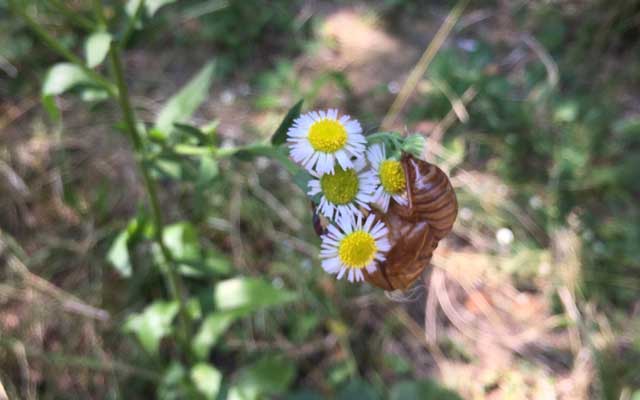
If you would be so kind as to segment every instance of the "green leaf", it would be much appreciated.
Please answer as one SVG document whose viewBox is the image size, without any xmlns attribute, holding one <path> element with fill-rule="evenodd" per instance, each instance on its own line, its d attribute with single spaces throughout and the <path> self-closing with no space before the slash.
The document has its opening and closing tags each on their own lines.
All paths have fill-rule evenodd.
<svg viewBox="0 0 640 400">
<path fill-rule="evenodd" d="M 181 400 L 187 398 L 192 398 L 198 396 L 194 389 L 185 367 L 177 361 L 173 361 L 165 370 L 158 385 L 156 396 L 159 400 Z"/>
<path fill-rule="evenodd" d="M 85 57 L 88 67 L 93 68 L 101 64 L 104 60 L 109 50 L 112 38 L 110 34 L 106 32 L 95 32 L 88 37 L 84 44 Z"/>
<path fill-rule="evenodd" d="M 176 0 L 146 0 L 145 5 L 149 16 L 153 16 L 160 8 L 166 5 L 176 2 Z"/>
<path fill-rule="evenodd" d="M 224 254 L 218 251 L 211 249 L 207 249 L 204 253 L 204 260 L 201 264 L 202 272 L 208 273 L 212 275 L 227 275 L 233 270 L 232 264 L 228 257 Z"/>
<path fill-rule="evenodd" d="M 196 139 L 199 144 L 209 144 L 210 138 L 203 132 L 198 128 L 194 126 L 187 124 L 178 123 L 174 123 L 173 126 L 177 132 L 183 133 L 186 137 L 192 137 Z"/>
<path fill-rule="evenodd" d="M 107 261 L 111 263 L 121 276 L 126 278 L 131 277 L 132 269 L 128 246 L 129 237 L 130 237 L 128 230 L 122 230 L 116 237 L 106 255 Z"/>
<path fill-rule="evenodd" d="M 206 98 L 215 70 L 215 62 L 210 62 L 203 67 L 179 92 L 169 99 L 162 109 L 157 117 L 155 124 L 155 128 L 165 132 L 171 132 L 173 129 L 173 124 L 177 122 L 186 122 Z"/>
<path fill-rule="evenodd" d="M 246 368 L 242 371 L 239 377 L 229 391 L 228 400 L 255 400 L 265 398 L 269 398 L 283 393 L 288 389 L 296 375 L 296 368 L 294 363 L 282 356 L 265 356 L 253 365 Z"/>
<path fill-rule="evenodd" d="M 214 367 L 206 363 L 199 363 L 192 368 L 190 374 L 191 379 L 198 391 L 207 399 L 215 399 L 219 391 L 222 378 L 222 374 Z"/>
<path fill-rule="evenodd" d="M 125 8 L 126 13 L 131 17 L 134 16 L 135 13 L 138 8 L 141 4 L 143 0 L 129 0 L 126 5 Z"/>
<path fill-rule="evenodd" d="M 197 181 L 198 185 L 204 186 L 208 184 L 218 176 L 219 172 L 218 162 L 212 157 L 202 157 L 199 164 Z"/>
<path fill-rule="evenodd" d="M 291 160 L 288 155 L 288 149 L 283 146 L 276 146 L 261 145 L 242 149 L 233 154 L 234 157 L 243 161 L 249 161 L 258 156 L 268 157 L 278 161 L 293 177 L 293 181 L 304 193 L 308 192 L 308 182 L 312 178 L 310 174 Z"/>
<path fill-rule="evenodd" d="M 175 259 L 179 264 L 179 271 L 183 274 L 191 276 L 212 276 L 228 274 L 232 270 L 232 266 L 228 258 L 224 254 L 212 249 L 203 250 L 199 242 L 197 229 L 191 224 L 187 222 L 179 222 L 165 227 L 163 234 L 163 239 L 168 248 Z"/>
<path fill-rule="evenodd" d="M 241 309 L 250 312 L 265 308 L 271 306 L 283 304 L 294 300 L 298 297 L 295 293 L 281 289 L 276 288 L 269 283 L 257 278 L 240 277 L 222 281 L 217 284 L 214 291 L 214 299 L 218 309 L 222 310 Z"/>
<path fill-rule="evenodd" d="M 44 95 L 41 100 L 43 105 L 49 116 L 54 123 L 58 123 L 60 121 L 61 115 L 60 111 L 56 103 L 55 96 L 51 95 Z"/>
<path fill-rule="evenodd" d="M 200 359 L 206 359 L 210 351 L 216 344 L 219 339 L 237 318 L 241 315 L 236 312 L 226 312 L 217 312 L 208 315 L 202 323 L 192 342 L 192 348 L 195 355 Z"/>
<path fill-rule="evenodd" d="M 150 354 L 157 355 L 161 339 L 172 332 L 171 324 L 177 313 L 179 308 L 177 302 L 171 301 L 156 301 L 145 308 L 143 312 L 130 316 L 125 323 L 124 327 L 125 331 L 134 333 L 145 350 Z"/>
<path fill-rule="evenodd" d="M 107 91 L 101 88 L 95 87 L 86 87 L 81 89 L 80 96 L 82 101 L 90 103 L 96 103 L 108 99 L 109 95 Z"/>
<path fill-rule="evenodd" d="M 286 141 L 287 132 L 290 127 L 295 119 L 300 115 L 303 102 L 303 100 L 300 100 L 289 110 L 278 128 L 273 135 L 271 139 L 271 143 L 275 146 L 282 144 Z"/>
<path fill-rule="evenodd" d="M 92 80 L 88 76 L 80 67 L 70 63 L 59 63 L 51 67 L 47 73 L 44 82 L 42 90 L 43 96 L 56 96 L 62 94 L 71 89 L 79 85 L 86 84 L 91 84 Z"/>
<path fill-rule="evenodd" d="M 402 381 L 393 385 L 390 391 L 389 399 L 392 400 L 415 399 L 427 399 L 450 400 L 463 400 L 458 394 L 439 385 L 433 381 L 429 380 L 422 380 L 420 381 Z"/>
<path fill-rule="evenodd" d="M 145 0 L 144 6 L 147 13 L 150 18 L 162 7 L 169 4 L 176 2 L 176 0 Z M 133 16 L 135 12 L 138 8 L 142 0 L 129 0 L 125 8 L 128 15 Z"/>
<path fill-rule="evenodd" d="M 174 258 L 178 260 L 196 260 L 200 258 L 200 246 L 198 242 L 198 237 L 196 228 L 188 222 L 180 222 L 165 227 L 163 233 L 163 238 L 164 242 L 171 252 Z"/>
<path fill-rule="evenodd" d="M 255 145 L 256 146 L 249 147 L 236 151 L 233 155 L 234 157 L 243 161 L 249 161 L 254 159 L 255 157 L 260 156 L 268 157 L 278 161 L 290 174 L 295 176 L 301 172 L 303 172 L 309 175 L 306 171 L 291 160 L 288 155 L 288 150 L 285 146 Z M 309 189 L 304 188 L 305 193 Z"/>
</svg>

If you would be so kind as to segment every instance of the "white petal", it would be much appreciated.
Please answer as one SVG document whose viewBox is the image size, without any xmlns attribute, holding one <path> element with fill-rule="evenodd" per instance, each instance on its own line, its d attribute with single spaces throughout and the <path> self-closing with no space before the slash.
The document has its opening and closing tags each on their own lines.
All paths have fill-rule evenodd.
<svg viewBox="0 0 640 400">
<path fill-rule="evenodd" d="M 340 268 L 340 262 L 338 258 L 336 257 L 337 258 L 332 258 L 324 260 L 322 263 L 322 267 L 327 273 L 334 274 L 338 273 Z"/>
<path fill-rule="evenodd" d="M 365 222 L 364 227 L 363 229 L 368 232 L 370 232 L 370 230 L 375 218 L 375 216 L 374 214 L 370 214 L 367 218 Z"/>
<path fill-rule="evenodd" d="M 349 158 L 345 150 L 340 150 L 335 153 L 335 157 L 339 165 L 345 170 L 353 167 L 352 163 Z"/>
<path fill-rule="evenodd" d="M 354 281 L 354 269 L 352 268 L 350 268 L 348 274 L 348 279 L 351 283 L 352 282 Z"/>
</svg>

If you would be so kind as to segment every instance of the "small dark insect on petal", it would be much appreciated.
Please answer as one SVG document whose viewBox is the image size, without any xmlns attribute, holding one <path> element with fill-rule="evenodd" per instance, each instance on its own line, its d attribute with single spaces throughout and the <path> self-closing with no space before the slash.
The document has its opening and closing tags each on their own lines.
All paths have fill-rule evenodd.
<svg viewBox="0 0 640 400">
<path fill-rule="evenodd" d="M 316 209 L 317 207 L 315 203 L 311 202 L 311 206 L 313 213 L 312 222 L 313 220 L 313 226 L 315 231 L 318 236 L 324 236 L 327 232 L 328 221 L 322 216 L 317 213 Z"/>
</svg>

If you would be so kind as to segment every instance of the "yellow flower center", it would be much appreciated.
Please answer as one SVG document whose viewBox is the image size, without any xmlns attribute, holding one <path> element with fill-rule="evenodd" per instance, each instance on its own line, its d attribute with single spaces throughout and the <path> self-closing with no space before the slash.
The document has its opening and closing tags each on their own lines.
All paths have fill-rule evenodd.
<svg viewBox="0 0 640 400">
<path fill-rule="evenodd" d="M 377 249 L 375 241 L 372 235 L 364 231 L 360 230 L 348 234 L 341 242 L 339 246 L 339 258 L 347 267 L 351 268 L 360 269 L 364 267 L 374 260 Z"/>
<path fill-rule="evenodd" d="M 348 204 L 354 200 L 358 192 L 359 186 L 359 181 L 356 172 L 352 169 L 344 170 L 336 165 L 334 174 L 326 174 L 321 177 L 320 180 L 322 191 L 327 200 L 332 203 L 338 205 Z"/>
<path fill-rule="evenodd" d="M 395 160 L 385 160 L 380 164 L 379 171 L 380 180 L 385 191 L 392 194 L 400 194 L 406 189 L 406 182 L 404 172 L 400 162 Z"/>
<path fill-rule="evenodd" d="M 311 145 L 314 150 L 327 153 L 332 153 L 343 148 L 347 141 L 347 133 L 345 128 L 339 121 L 331 119 L 323 119 L 312 124 L 310 128 L 308 137 Z"/>
</svg>

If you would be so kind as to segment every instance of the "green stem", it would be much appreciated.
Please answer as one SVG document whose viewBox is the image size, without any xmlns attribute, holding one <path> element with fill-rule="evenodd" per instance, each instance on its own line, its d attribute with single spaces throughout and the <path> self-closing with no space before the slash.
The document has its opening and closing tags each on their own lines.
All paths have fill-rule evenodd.
<svg viewBox="0 0 640 400">
<path fill-rule="evenodd" d="M 173 151 L 177 154 L 188 156 L 211 156 L 217 159 L 222 158 L 231 157 L 239 152 L 246 151 L 256 153 L 273 151 L 273 146 L 269 144 L 255 143 L 254 144 L 232 147 L 219 148 L 214 146 L 201 146 L 185 144 L 179 144 L 174 146 Z"/>
<path fill-rule="evenodd" d="M 188 354 L 189 344 L 189 319 L 187 312 L 182 280 L 176 269 L 176 264 L 173 256 L 163 239 L 164 224 L 157 192 L 156 183 L 152 178 L 144 158 L 145 151 L 135 119 L 133 109 L 129 101 L 128 88 L 125 81 L 119 47 L 116 43 L 112 43 L 109 54 L 118 89 L 118 101 L 123 114 L 128 133 L 136 153 L 136 160 L 141 171 L 151 207 L 154 226 L 154 239 L 160 249 L 166 264 L 162 270 L 171 296 L 179 305 L 178 323 L 179 329 L 179 339 L 184 349 Z"/>
<path fill-rule="evenodd" d="M 102 4 L 102 0 L 93 0 L 93 4 L 94 12 L 96 18 L 101 27 L 106 29 L 107 27 L 107 23 L 106 18 L 103 11 Z"/>
<path fill-rule="evenodd" d="M 92 79 L 106 90 L 114 97 L 117 95 L 117 90 L 115 86 L 101 75 L 87 66 L 82 60 L 69 50 L 63 46 L 29 15 L 25 11 L 21 6 L 16 3 L 16 0 L 10 0 L 9 4 L 17 15 L 24 19 L 24 20 L 30 28 L 46 45 L 66 59 L 80 68 Z"/>
<path fill-rule="evenodd" d="M 133 14 L 128 20 L 126 26 L 122 35 L 119 41 L 121 48 L 127 47 L 126 46 L 136 28 L 136 24 L 145 8 L 145 0 L 140 0 L 136 9 Z"/>
<path fill-rule="evenodd" d="M 381 142 L 382 142 L 394 134 L 390 132 L 376 132 L 378 133 L 371 134 L 366 136 L 367 141 L 369 144 Z"/>
<path fill-rule="evenodd" d="M 238 155 L 239 153 L 246 152 L 253 156 L 258 156 L 260 155 L 272 158 L 280 162 L 287 171 L 294 175 L 301 169 L 293 163 L 285 153 L 278 151 L 279 149 L 268 143 L 254 143 L 247 145 L 224 148 L 219 148 L 212 146 L 199 146 L 184 144 L 177 145 L 171 150 L 177 154 L 187 156 L 210 156 L 217 160 Z"/>
<path fill-rule="evenodd" d="M 78 57 L 63 46 L 31 17 L 21 6 L 17 0 L 9 0 L 9 5 L 16 14 L 23 19 L 34 32 L 48 46 L 63 57 L 80 68 L 90 77 L 106 89 L 112 97 L 116 98 L 123 113 L 128 133 L 136 154 L 136 160 L 142 174 L 145 188 L 149 197 L 154 223 L 154 239 L 160 249 L 166 264 L 163 269 L 168 288 L 172 297 L 179 305 L 178 328 L 178 339 L 187 356 L 190 357 L 189 334 L 189 317 L 187 313 L 186 304 L 181 278 L 175 269 L 176 263 L 163 238 L 164 225 L 155 183 L 152 178 L 145 162 L 145 151 L 141 136 L 138 130 L 133 110 L 129 101 L 128 88 L 125 81 L 120 54 L 120 45 L 114 42 L 111 43 L 109 53 L 112 69 L 117 85 L 90 68 Z M 99 1 L 93 5 L 100 8 L 100 14 L 102 15 L 101 5 Z"/>
</svg>

